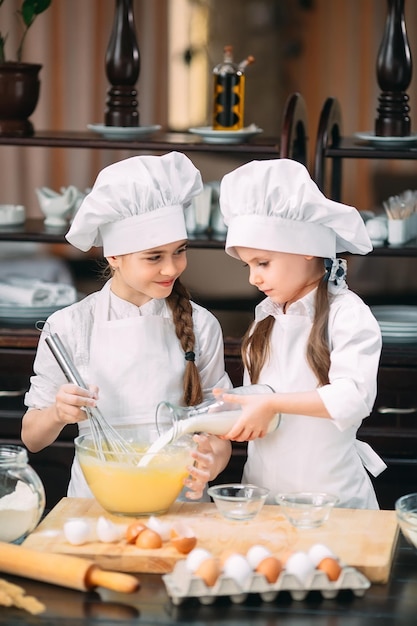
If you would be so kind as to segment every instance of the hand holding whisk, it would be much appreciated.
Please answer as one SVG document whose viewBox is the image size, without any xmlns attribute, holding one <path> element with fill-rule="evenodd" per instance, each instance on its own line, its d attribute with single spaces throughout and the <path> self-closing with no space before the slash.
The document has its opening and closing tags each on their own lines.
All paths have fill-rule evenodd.
<svg viewBox="0 0 417 626">
<path fill-rule="evenodd" d="M 107 460 L 126 461 L 131 463 L 137 465 L 136 451 L 107 421 L 97 407 L 84 407 L 89 419 L 93 441 L 98 457 L 103 461 Z M 84 389 L 88 388 L 75 366 L 72 362 L 57 333 L 46 335 L 45 340 L 47 344 L 66 377 L 68 381 Z"/>
</svg>

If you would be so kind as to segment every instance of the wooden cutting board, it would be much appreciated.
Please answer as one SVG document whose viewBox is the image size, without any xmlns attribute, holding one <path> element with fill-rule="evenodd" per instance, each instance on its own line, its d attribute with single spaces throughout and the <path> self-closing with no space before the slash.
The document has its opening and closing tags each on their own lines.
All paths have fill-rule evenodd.
<svg viewBox="0 0 417 626">
<path fill-rule="evenodd" d="M 355 567 L 374 583 L 384 583 L 388 581 L 399 531 L 394 511 L 379 511 L 333 508 L 329 520 L 322 526 L 313 530 L 298 530 L 292 527 L 275 505 L 266 505 L 255 520 L 248 522 L 231 522 L 220 517 L 214 504 L 176 502 L 167 514 L 159 517 L 164 521 L 182 521 L 193 528 L 198 540 L 198 545 L 219 556 L 227 550 L 246 553 L 249 547 L 255 544 L 263 544 L 284 561 L 290 553 L 297 550 L 306 550 L 315 543 L 324 543 L 347 565 Z M 63 523 L 70 518 L 79 517 L 89 518 L 94 522 L 102 515 L 117 523 L 126 524 L 131 522 L 132 518 L 112 516 L 105 512 L 94 499 L 64 498 L 57 505 L 44 519 L 37 528 L 22 544 L 26 547 L 41 551 L 70 554 L 92 559 L 103 568 L 128 572 L 169 573 L 178 560 L 186 557 L 177 552 L 168 542 L 157 550 L 144 550 L 128 544 L 123 540 L 116 543 L 91 542 L 77 547 L 66 542 L 63 532 Z"/>
</svg>

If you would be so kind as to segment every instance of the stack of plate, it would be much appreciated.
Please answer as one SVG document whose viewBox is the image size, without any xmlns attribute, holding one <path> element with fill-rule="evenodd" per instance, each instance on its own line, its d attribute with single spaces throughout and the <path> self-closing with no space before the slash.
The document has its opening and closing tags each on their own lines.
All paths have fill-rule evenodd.
<svg viewBox="0 0 417 626">
<path fill-rule="evenodd" d="M 19 325 L 30 326 L 39 321 L 44 321 L 54 312 L 61 308 L 63 308 L 62 305 L 48 306 L 23 306 L 15 304 L 10 304 L 0 303 L 0 323 L 7 325 Z"/>
<path fill-rule="evenodd" d="M 410 343 L 417 342 L 417 306 L 405 305 L 388 305 L 384 306 L 376 306 L 370 307 L 380 326 L 384 343 Z"/>
</svg>

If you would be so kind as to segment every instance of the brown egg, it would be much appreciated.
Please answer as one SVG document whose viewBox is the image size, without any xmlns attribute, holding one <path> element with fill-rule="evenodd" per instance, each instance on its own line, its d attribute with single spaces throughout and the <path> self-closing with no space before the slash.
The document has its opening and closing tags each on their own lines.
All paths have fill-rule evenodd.
<svg viewBox="0 0 417 626">
<path fill-rule="evenodd" d="M 221 573 L 221 569 L 218 560 L 214 558 L 208 558 L 203 561 L 195 571 L 194 574 L 203 580 L 208 587 L 214 586 L 217 580 Z"/>
<path fill-rule="evenodd" d="M 145 549 L 156 549 L 161 547 L 163 542 L 161 536 L 156 532 L 146 527 L 137 537 L 135 542 L 136 546 Z"/>
<path fill-rule="evenodd" d="M 126 530 L 126 539 L 127 543 L 132 544 L 134 544 L 138 536 L 146 527 L 144 524 L 138 521 L 135 521 L 128 525 L 128 526 Z"/>
<path fill-rule="evenodd" d="M 273 556 L 270 556 L 263 559 L 257 566 L 255 571 L 258 573 L 263 574 L 266 579 L 269 583 L 275 583 L 278 577 L 282 570 L 282 564 L 280 560 Z"/>
<path fill-rule="evenodd" d="M 337 560 L 333 558 L 327 557 L 322 560 L 317 566 L 317 569 L 326 573 L 327 576 L 330 581 L 335 581 L 339 578 L 342 568 Z"/>
</svg>

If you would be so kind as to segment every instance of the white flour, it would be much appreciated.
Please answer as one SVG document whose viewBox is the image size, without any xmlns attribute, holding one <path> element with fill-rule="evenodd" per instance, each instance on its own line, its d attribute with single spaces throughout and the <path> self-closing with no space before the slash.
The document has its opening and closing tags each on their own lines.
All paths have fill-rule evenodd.
<svg viewBox="0 0 417 626">
<path fill-rule="evenodd" d="M 0 540 L 6 542 L 12 542 L 16 540 L 32 529 L 38 520 L 38 497 L 26 483 L 18 481 L 14 491 L 0 498 Z"/>
</svg>

